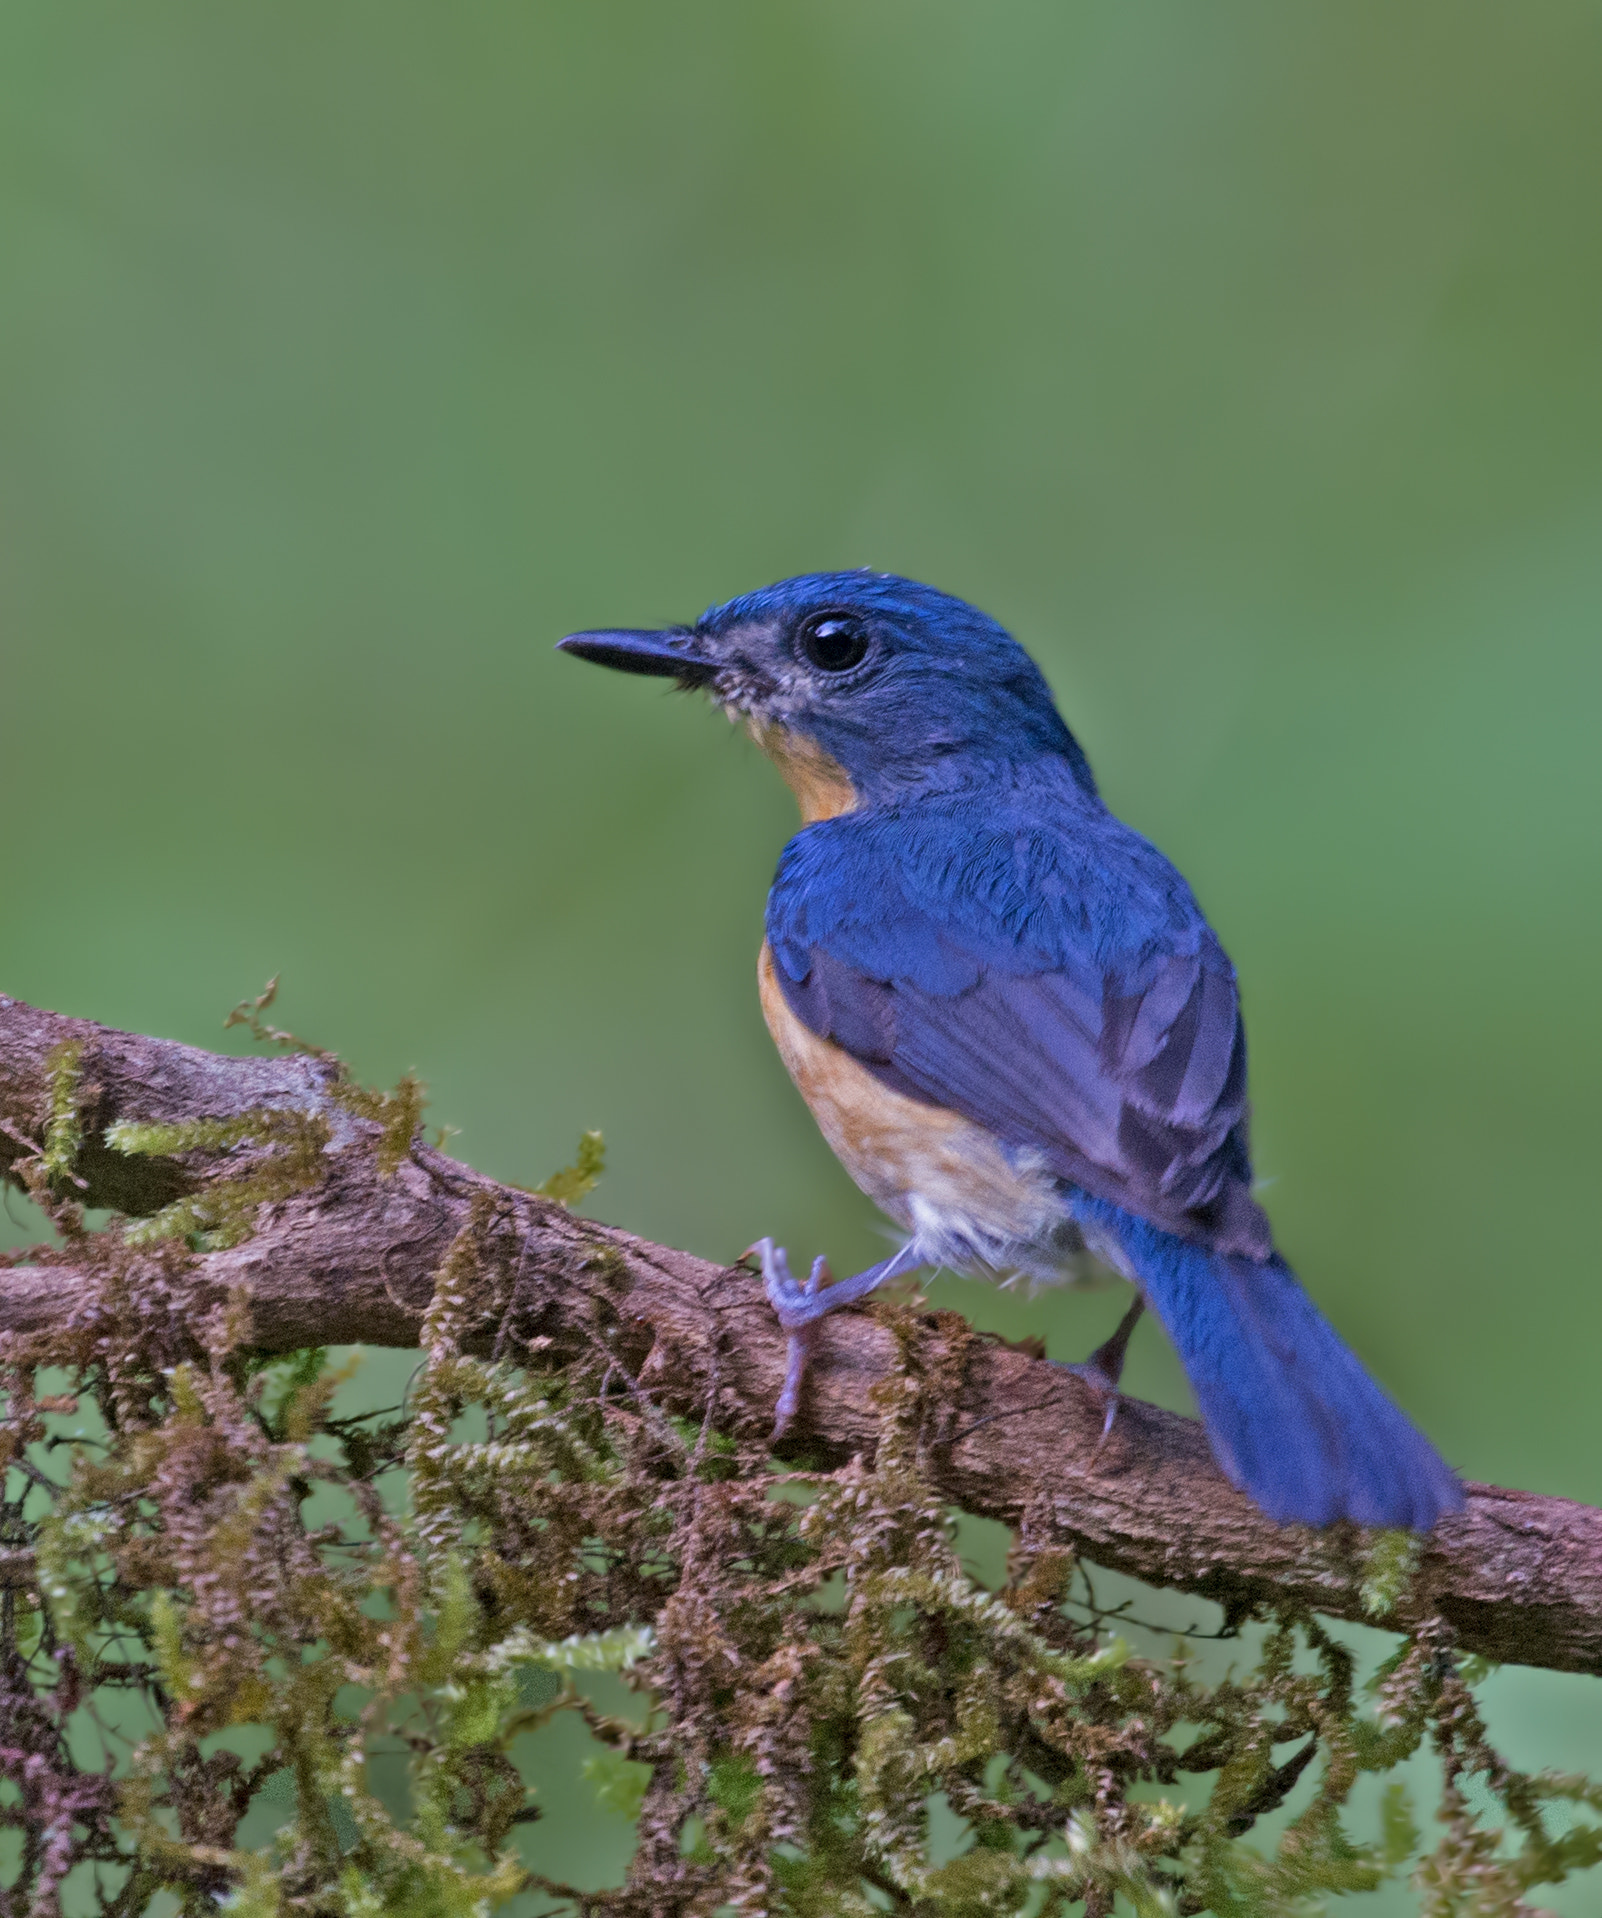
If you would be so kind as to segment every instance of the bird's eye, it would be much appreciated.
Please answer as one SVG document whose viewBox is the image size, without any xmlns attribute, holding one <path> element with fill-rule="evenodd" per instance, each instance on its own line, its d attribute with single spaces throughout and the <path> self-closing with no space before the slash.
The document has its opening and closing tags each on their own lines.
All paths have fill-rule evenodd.
<svg viewBox="0 0 1602 1918">
<path fill-rule="evenodd" d="M 825 613 L 810 617 L 803 625 L 798 636 L 799 649 L 808 662 L 825 673 L 843 673 L 857 666 L 867 654 L 871 637 L 861 621 L 850 614 Z"/>
</svg>

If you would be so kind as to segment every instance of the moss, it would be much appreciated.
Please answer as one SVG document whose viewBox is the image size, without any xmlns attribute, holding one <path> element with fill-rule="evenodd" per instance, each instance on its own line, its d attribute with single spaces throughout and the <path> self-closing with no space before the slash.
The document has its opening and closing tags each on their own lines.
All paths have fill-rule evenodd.
<svg viewBox="0 0 1602 1918">
<path fill-rule="evenodd" d="M 260 1108 L 229 1118 L 204 1118 L 173 1125 L 119 1120 L 106 1129 L 106 1144 L 122 1154 L 211 1162 L 200 1190 L 183 1195 L 149 1217 L 128 1223 L 123 1234 L 130 1245 L 148 1246 L 165 1239 L 184 1239 L 197 1251 L 225 1250 L 249 1237 L 261 1206 L 280 1202 L 321 1182 L 325 1168 L 323 1155 L 332 1134 L 322 1115 L 295 1110 Z"/>
<path fill-rule="evenodd" d="M 262 993 L 252 1000 L 241 1001 L 232 1009 L 223 1022 L 224 1031 L 243 1025 L 258 1043 L 267 1043 L 326 1061 L 343 1074 L 343 1065 L 335 1054 L 286 1030 L 265 1022 L 260 1015 L 275 1004 L 280 983 L 280 975 L 274 975 L 268 982 Z"/>
<path fill-rule="evenodd" d="M 1365 1688 L 1348 1650 L 1303 1612 L 1261 1619 L 1253 1653 L 1210 1679 L 1191 1644 L 1113 1636 L 1073 1555 L 1016 1542 L 1004 1579 L 986 1584 L 965 1564 L 925 1466 L 950 1394 L 951 1336 L 887 1308 L 901 1360 L 875 1392 L 876 1446 L 838 1470 L 777 1472 L 762 1441 L 708 1436 L 595 1353 L 559 1367 L 506 1323 L 491 1362 L 466 1349 L 502 1299 L 516 1250 L 493 1192 L 477 1194 L 441 1263 L 404 1414 L 340 1415 L 341 1370 L 318 1350 L 267 1361 L 251 1352 L 244 1300 L 213 1301 L 192 1286 L 193 1248 L 249 1231 L 259 1206 L 320 1178 L 327 1127 L 301 1113 L 259 1112 L 182 1127 L 119 1126 L 119 1149 L 180 1158 L 200 1184 L 137 1254 L 117 1227 L 96 1236 L 104 1282 L 94 1313 L 55 1353 L 87 1438 L 65 1436 L 21 1360 L 0 1354 L 0 1453 L 11 1462 L 0 1525 L 11 1548 L 33 1550 L 37 1588 L 0 1598 L 0 1693 L 11 1781 L 0 1816 L 19 1836 L 11 1901 L 44 1911 L 73 1864 L 114 1864 L 90 1904 L 128 1918 L 166 1891 L 184 1912 L 479 1914 L 530 1890 L 585 1918 L 747 1911 L 810 1917 L 902 1911 L 932 1918 L 1125 1910 L 1148 1917 L 1292 1918 L 1409 1877 L 1426 1918 L 1517 1918 L 1533 1891 L 1602 1862 L 1602 1790 L 1584 1778 L 1516 1772 L 1489 1744 L 1470 1682 L 1483 1675 L 1437 1619 L 1407 1635 Z M 581 1715 L 601 1748 L 585 1769 L 599 1804 L 637 1820 L 638 1848 L 625 1886 L 584 1892 L 539 1875 L 539 1807 L 520 1766 L 528 1743 L 569 1712 Z M 1444 1780 L 1427 1857 L 1413 1807 L 1393 1780 L 1371 1830 L 1356 1826 L 1353 1795 L 1428 1745 Z M 1390 1535 L 1369 1542 L 1368 1583 L 1382 1615 L 1413 1575 L 1414 1542 Z M 639 1698 L 630 1719 L 600 1713 L 574 1681 L 585 1671 L 614 1672 Z M 397 1094 L 392 1109 L 368 1106 L 397 1165 L 415 1134 L 416 1106 Z M 411 1755 L 404 1805 L 376 1790 L 371 1760 L 398 1741 Z M 106 1767 L 83 1729 L 96 1715 L 147 1728 Z M 243 1820 L 271 1802 L 282 1814 L 270 1843 L 246 1843 Z"/>
<path fill-rule="evenodd" d="M 42 1168 L 47 1177 L 56 1181 L 70 1180 L 82 1143 L 82 1127 L 78 1104 L 83 1048 L 82 1041 L 69 1039 L 52 1050 L 48 1062 L 49 1112 L 42 1156 Z"/>
<path fill-rule="evenodd" d="M 329 1088 L 334 1101 L 346 1110 L 380 1128 L 377 1155 L 380 1173 L 390 1178 L 409 1155 L 426 1105 L 426 1090 L 421 1081 L 408 1075 L 402 1078 L 392 1092 L 359 1087 L 348 1079 L 340 1078 Z"/>
<path fill-rule="evenodd" d="M 589 1130 L 581 1134 L 574 1163 L 551 1175 L 533 1190 L 539 1195 L 569 1207 L 576 1205 L 594 1189 L 603 1174 L 605 1162 L 605 1142 L 601 1131 Z"/>
<path fill-rule="evenodd" d="M 1366 1612 L 1376 1621 L 1389 1617 L 1408 1590 L 1421 1556 L 1422 1542 L 1418 1536 L 1405 1530 L 1383 1530 L 1368 1535 L 1368 1549 L 1360 1598 Z"/>
<path fill-rule="evenodd" d="M 327 1091 L 334 1102 L 352 1115 L 381 1128 L 377 1152 L 381 1174 L 391 1176 L 410 1153 L 426 1103 L 426 1087 L 412 1075 L 404 1076 L 392 1092 L 362 1087 L 352 1079 L 343 1061 L 334 1053 L 287 1030 L 265 1022 L 261 1015 L 275 1003 L 281 979 L 276 974 L 256 999 L 243 1001 L 234 1007 L 223 1022 L 224 1030 L 243 1025 L 256 1041 L 313 1057 L 329 1068 Z"/>
</svg>

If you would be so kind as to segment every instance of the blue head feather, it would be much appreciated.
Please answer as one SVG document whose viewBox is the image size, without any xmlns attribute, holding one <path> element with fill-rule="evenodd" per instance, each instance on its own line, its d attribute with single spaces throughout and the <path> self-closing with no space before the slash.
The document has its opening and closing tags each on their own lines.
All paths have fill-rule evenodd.
<svg viewBox="0 0 1602 1918">
<path fill-rule="evenodd" d="M 1045 679 L 1029 655 L 998 622 L 962 600 L 907 578 L 861 570 L 802 575 L 716 605 L 705 613 L 687 636 L 690 647 L 717 668 L 708 681 L 715 697 L 755 719 L 807 737 L 845 770 L 857 792 L 867 797 L 907 786 L 964 782 L 985 769 L 1054 758 L 1083 792 L 1094 797 L 1095 784 L 1083 753 L 1057 711 Z M 809 624 L 832 615 L 857 623 L 867 644 L 860 663 L 843 672 L 820 672 L 802 650 Z"/>
</svg>

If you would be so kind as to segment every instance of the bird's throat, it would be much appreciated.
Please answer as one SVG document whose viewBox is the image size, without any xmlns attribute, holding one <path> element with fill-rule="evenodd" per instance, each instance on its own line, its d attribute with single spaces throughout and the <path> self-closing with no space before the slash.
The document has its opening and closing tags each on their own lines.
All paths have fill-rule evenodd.
<svg viewBox="0 0 1602 1918">
<path fill-rule="evenodd" d="M 752 718 L 748 723 L 751 736 L 778 768 L 797 799 L 804 825 L 851 812 L 859 803 L 858 795 L 846 770 L 810 737 L 777 724 Z"/>
</svg>

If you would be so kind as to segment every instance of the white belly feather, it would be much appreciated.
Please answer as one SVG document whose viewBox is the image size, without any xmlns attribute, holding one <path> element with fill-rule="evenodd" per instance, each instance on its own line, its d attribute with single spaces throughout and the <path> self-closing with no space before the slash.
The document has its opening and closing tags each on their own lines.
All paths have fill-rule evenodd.
<svg viewBox="0 0 1602 1918">
<path fill-rule="evenodd" d="M 1058 1183 L 1037 1153 L 1004 1147 L 981 1127 L 955 1113 L 906 1097 L 882 1085 L 871 1072 L 842 1048 L 810 1031 L 790 1009 L 774 975 L 772 955 L 765 942 L 757 967 L 763 1015 L 784 1063 L 832 1149 L 860 1189 L 911 1235 L 926 1263 L 977 1274 L 1021 1273 L 1041 1282 L 1075 1278 L 1084 1246 L 1067 1213 Z"/>
</svg>

